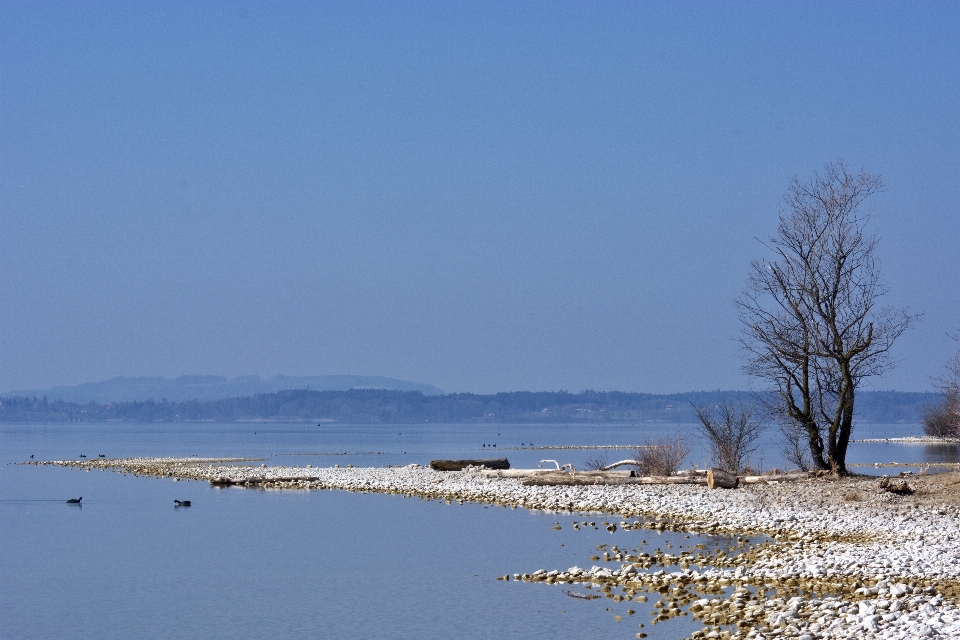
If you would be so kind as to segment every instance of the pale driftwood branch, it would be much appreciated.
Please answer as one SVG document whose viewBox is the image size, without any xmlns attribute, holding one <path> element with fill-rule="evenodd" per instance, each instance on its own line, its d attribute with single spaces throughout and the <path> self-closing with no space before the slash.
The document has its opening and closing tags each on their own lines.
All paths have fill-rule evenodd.
<svg viewBox="0 0 960 640">
<path fill-rule="evenodd" d="M 627 459 L 607 465 L 602 467 L 601 471 L 608 471 L 616 468 L 622 466 L 637 466 L 638 462 L 634 459 Z"/>
</svg>

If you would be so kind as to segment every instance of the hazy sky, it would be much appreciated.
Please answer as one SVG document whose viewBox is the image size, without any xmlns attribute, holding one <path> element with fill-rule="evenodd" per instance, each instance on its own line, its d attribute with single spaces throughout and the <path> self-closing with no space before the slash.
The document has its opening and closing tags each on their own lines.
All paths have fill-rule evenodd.
<svg viewBox="0 0 960 640">
<path fill-rule="evenodd" d="M 925 312 L 924 323 L 901 339 L 895 354 L 902 364 L 872 388 L 924 391 L 955 347 L 944 335 L 960 323 L 960 2 L 456 3 L 110 3 L 0 3 L 0 391 L 91 381 L 119 375 L 381 375 L 426 382 L 451 391 L 593 389 L 661 392 L 747 387 L 736 342 L 739 326 L 732 302 L 744 285 L 750 259 L 762 255 L 788 182 L 838 158 L 883 175 L 889 187 L 871 200 L 890 303 Z"/>
</svg>

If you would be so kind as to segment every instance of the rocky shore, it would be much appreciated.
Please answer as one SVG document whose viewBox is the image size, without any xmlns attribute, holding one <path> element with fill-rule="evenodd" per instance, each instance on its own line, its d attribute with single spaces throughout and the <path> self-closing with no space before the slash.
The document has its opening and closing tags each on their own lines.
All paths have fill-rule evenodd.
<svg viewBox="0 0 960 640">
<path fill-rule="evenodd" d="M 691 615 L 704 622 L 704 629 L 693 634 L 697 638 L 960 638 L 960 499 L 960 473 L 905 477 L 909 491 L 889 492 L 889 481 L 864 477 L 753 485 L 735 490 L 710 490 L 697 485 L 524 486 L 516 479 L 487 477 L 475 471 L 437 472 L 418 465 L 378 468 L 325 468 L 268 466 L 235 459 L 159 459 L 137 458 L 26 463 L 119 471 L 133 475 L 207 481 L 214 485 L 280 489 L 330 489 L 382 493 L 552 511 L 562 515 L 557 526 L 588 526 L 583 514 L 598 513 L 621 518 L 600 523 L 609 530 L 643 528 L 732 536 L 764 536 L 766 541 L 715 553 L 649 554 L 612 549 L 603 552 L 607 566 L 538 569 L 512 575 L 512 579 L 551 584 L 580 584 L 619 602 L 658 597 L 653 624 L 681 615 Z"/>
<path fill-rule="evenodd" d="M 951 437 L 929 436 L 906 436 L 902 437 L 880 438 L 855 439 L 850 442 L 860 443 L 887 443 L 910 444 L 937 445 L 943 445 L 960 444 L 960 438 Z"/>
</svg>

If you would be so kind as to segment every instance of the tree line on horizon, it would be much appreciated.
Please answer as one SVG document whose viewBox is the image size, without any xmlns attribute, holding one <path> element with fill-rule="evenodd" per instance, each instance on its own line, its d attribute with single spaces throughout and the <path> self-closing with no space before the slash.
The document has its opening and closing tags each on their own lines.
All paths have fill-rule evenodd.
<svg viewBox="0 0 960 640">
<path fill-rule="evenodd" d="M 199 421 L 232 422 L 257 420 L 302 422 L 327 421 L 358 423 L 639 423 L 649 421 L 691 424 L 697 422 L 697 408 L 725 403 L 745 404 L 757 400 L 757 394 L 744 391 L 723 391 L 662 394 L 622 392 L 505 392 L 487 395 L 467 393 L 425 395 L 418 391 L 355 389 L 343 391 L 314 391 L 301 389 L 215 400 L 168 401 L 164 399 L 97 404 L 92 402 L 84 404 L 32 397 L 0 397 L 0 422 L 176 422 Z M 886 391 L 865 393 L 859 416 L 869 422 L 918 422 L 925 407 L 933 405 L 936 394 Z"/>
</svg>

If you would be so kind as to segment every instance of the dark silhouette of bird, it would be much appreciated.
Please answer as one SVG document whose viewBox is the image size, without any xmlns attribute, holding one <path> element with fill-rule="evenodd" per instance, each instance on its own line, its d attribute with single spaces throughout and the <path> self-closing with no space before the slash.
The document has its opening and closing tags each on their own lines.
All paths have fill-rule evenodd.
<svg viewBox="0 0 960 640">
<path fill-rule="evenodd" d="M 179 500 L 174 500 L 175 504 L 175 507 L 187 507 L 191 506 L 191 501 L 187 500 L 183 501 Z"/>
<path fill-rule="evenodd" d="M 76 499 L 71 499 L 67 500 L 68 505 L 69 504 L 80 504 L 81 500 L 82 500 L 82 496 Z"/>
<path fill-rule="evenodd" d="M 30 456 L 31 460 L 32 458 L 33 460 L 34 456 L 32 453 Z"/>
<path fill-rule="evenodd" d="M 107 457 L 103 454 L 99 454 L 98 457 L 100 458 L 104 458 Z"/>
<path fill-rule="evenodd" d="M 86 458 L 87 456 L 83 454 L 80 454 L 79 457 L 82 458 Z"/>
</svg>

